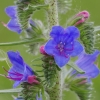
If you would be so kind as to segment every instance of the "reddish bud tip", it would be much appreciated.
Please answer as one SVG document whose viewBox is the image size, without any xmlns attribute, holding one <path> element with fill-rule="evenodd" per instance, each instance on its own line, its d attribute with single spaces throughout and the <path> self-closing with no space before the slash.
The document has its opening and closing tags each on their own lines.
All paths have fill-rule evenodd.
<svg viewBox="0 0 100 100">
<path fill-rule="evenodd" d="M 38 84 L 39 84 L 39 81 L 35 79 L 38 78 L 34 75 L 31 76 L 29 76 L 28 79 L 28 83 L 33 84 L 31 83 Z"/>
<path fill-rule="evenodd" d="M 81 11 L 83 12 L 79 12 L 76 16 L 77 17 L 81 16 L 85 18 L 85 19 L 89 18 L 90 15 L 88 11 Z"/>
<path fill-rule="evenodd" d="M 75 23 L 75 27 L 76 26 L 83 23 L 88 19 L 90 15 L 88 11 L 81 11 L 83 12 L 78 12 L 80 13 L 76 14 L 75 18 L 78 17 L 82 17 L 79 21 Z"/>
<path fill-rule="evenodd" d="M 48 55 L 47 54 L 44 49 L 44 45 L 40 47 L 40 53 L 44 55 Z"/>
</svg>

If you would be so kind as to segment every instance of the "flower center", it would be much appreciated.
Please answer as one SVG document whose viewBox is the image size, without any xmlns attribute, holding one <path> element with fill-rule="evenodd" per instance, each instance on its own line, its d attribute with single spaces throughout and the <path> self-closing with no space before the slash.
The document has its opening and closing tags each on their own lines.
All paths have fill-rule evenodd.
<svg viewBox="0 0 100 100">
<path fill-rule="evenodd" d="M 57 45 L 57 49 L 58 49 L 60 53 L 64 51 L 64 47 L 65 43 L 61 42 Z"/>
<path fill-rule="evenodd" d="M 57 44 L 56 49 L 58 49 L 59 53 L 64 56 L 68 57 L 69 54 L 66 54 L 66 51 L 70 51 L 69 52 L 73 51 L 74 47 L 73 46 L 73 42 L 69 43 L 71 44 L 65 44 L 67 43 L 59 42 L 61 43 Z M 67 45 L 69 45 L 68 49 L 67 46 Z"/>
</svg>

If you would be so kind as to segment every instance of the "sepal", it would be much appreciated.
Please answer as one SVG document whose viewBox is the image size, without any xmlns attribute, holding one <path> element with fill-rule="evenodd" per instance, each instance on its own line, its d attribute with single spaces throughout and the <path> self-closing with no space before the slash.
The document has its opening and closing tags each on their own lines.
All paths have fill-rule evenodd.
<svg viewBox="0 0 100 100">
<path fill-rule="evenodd" d="M 26 82 L 25 82 L 21 84 L 21 86 L 23 89 L 21 92 L 22 95 L 25 100 L 36 100 L 36 96 L 41 93 L 42 85 L 40 84 L 30 84 Z"/>
<path fill-rule="evenodd" d="M 42 58 L 43 63 L 42 66 L 44 71 L 45 83 L 47 86 L 47 87 L 51 87 L 55 86 L 56 82 L 56 81 L 58 78 L 58 73 L 60 70 L 58 66 L 56 65 L 53 57 L 48 55 L 44 55 Z"/>
<path fill-rule="evenodd" d="M 30 28 L 29 27 L 26 31 L 25 30 L 26 34 L 25 38 L 29 38 L 27 39 L 34 38 L 32 39 L 37 38 L 44 38 L 44 40 L 47 40 L 47 35 L 46 35 L 48 30 L 44 27 L 43 23 L 39 20 L 33 20 L 35 21 L 31 21 Z M 40 41 L 42 42 L 32 43 L 31 43 L 27 45 L 28 49 L 27 51 L 30 53 L 37 55 L 38 53 L 38 51 L 40 47 L 40 45 L 43 45 L 41 44 L 46 42 L 44 41 Z"/>
<path fill-rule="evenodd" d="M 79 98 L 81 100 L 89 100 L 93 97 L 92 95 L 93 85 L 92 87 L 92 82 L 89 78 L 85 77 L 81 76 L 83 77 L 77 75 L 80 74 L 78 72 L 76 73 L 73 72 L 73 70 L 72 68 L 69 72 L 69 73 L 66 78 L 65 80 L 64 89 L 66 90 L 71 89 L 69 90 L 74 91 Z"/>
<path fill-rule="evenodd" d="M 94 27 L 94 23 L 92 22 L 87 22 L 82 25 L 78 27 L 80 31 L 80 39 L 83 44 L 85 48 L 85 52 L 89 54 L 92 54 L 95 50 L 94 46 L 95 44 L 95 36 Z"/>
</svg>

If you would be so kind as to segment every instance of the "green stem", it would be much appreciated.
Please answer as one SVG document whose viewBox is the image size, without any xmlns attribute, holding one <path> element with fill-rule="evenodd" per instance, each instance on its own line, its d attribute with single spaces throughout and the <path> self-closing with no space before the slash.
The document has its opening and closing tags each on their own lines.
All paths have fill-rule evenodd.
<svg viewBox="0 0 100 100">
<path fill-rule="evenodd" d="M 56 83 L 54 87 L 50 88 L 47 89 L 48 95 L 49 93 L 50 100 L 62 100 L 62 93 L 61 80 L 61 72 L 57 70 L 57 77 L 55 81 Z"/>
<path fill-rule="evenodd" d="M 48 20 L 49 28 L 51 31 L 52 26 L 57 25 L 59 25 L 58 16 L 57 2 L 57 0 L 46 0 L 48 5 L 49 5 L 49 9 L 48 9 L 47 14 Z"/>
<path fill-rule="evenodd" d="M 58 14 L 57 1 L 58 0 L 46 0 L 46 2 L 49 6 L 47 13 L 48 21 L 49 33 L 50 31 L 54 25 L 59 25 Z M 56 74 L 57 77 L 55 81 L 56 84 L 52 87 L 47 89 L 47 91 L 50 97 L 50 100 L 62 100 L 62 94 L 61 81 L 61 74 L 59 70 L 57 70 L 57 76 Z"/>
<path fill-rule="evenodd" d="M 17 89 L 10 89 L 0 90 L 0 94 L 7 93 L 18 93 L 22 91 L 24 89 L 20 88 L 15 88 Z"/>
<path fill-rule="evenodd" d="M 4 43 L 0 43 L 0 46 L 8 46 L 19 45 L 31 43 L 43 42 L 46 41 L 42 38 L 36 38 L 38 39 L 33 39 L 20 41 L 12 42 Z"/>
</svg>

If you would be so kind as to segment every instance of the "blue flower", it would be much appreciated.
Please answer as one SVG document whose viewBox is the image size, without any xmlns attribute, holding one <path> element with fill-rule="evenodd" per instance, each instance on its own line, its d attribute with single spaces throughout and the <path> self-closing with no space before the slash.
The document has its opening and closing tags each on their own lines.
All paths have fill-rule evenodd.
<svg viewBox="0 0 100 100">
<path fill-rule="evenodd" d="M 20 83 L 25 82 L 31 83 L 29 84 L 36 83 L 37 85 L 38 81 L 36 80 L 36 76 L 34 76 L 34 73 L 32 69 L 25 63 L 23 59 L 20 55 L 19 52 L 17 52 L 9 51 L 8 53 L 7 51 L 8 57 L 9 58 L 11 63 L 12 63 L 12 66 L 9 70 L 8 72 L 7 70 L 8 74 L 7 78 L 8 78 L 15 81 L 14 85 L 13 86 L 13 87 L 17 87 Z"/>
<path fill-rule="evenodd" d="M 10 30 L 16 32 L 20 34 L 22 31 L 22 30 L 17 18 L 17 6 L 10 6 L 6 8 L 5 7 L 5 11 L 7 15 L 11 18 L 9 22 L 7 23 L 6 27 Z"/>
<path fill-rule="evenodd" d="M 25 100 L 22 98 L 18 98 L 20 97 L 13 99 L 15 100 Z"/>
<path fill-rule="evenodd" d="M 98 66 L 93 63 L 95 62 L 97 58 L 100 53 L 97 49 L 93 54 L 89 54 L 83 53 L 79 56 L 78 60 L 75 62 L 78 67 L 82 69 L 85 73 L 86 74 L 78 74 L 77 77 L 85 77 L 89 79 L 94 78 L 97 76 L 98 76 L 98 75 L 100 72 L 98 67 L 96 67 Z M 75 72 L 75 71 L 74 70 L 74 72 Z"/>
<path fill-rule="evenodd" d="M 41 94 L 39 98 L 37 94 L 36 99 L 37 100 L 42 100 L 42 96 Z"/>
<path fill-rule="evenodd" d="M 79 37 L 80 33 L 78 29 L 74 26 L 70 26 L 65 29 L 60 26 L 56 26 L 52 27 L 52 30 L 50 34 L 51 38 L 46 44 L 44 48 L 45 52 L 49 55 L 54 56 L 55 61 L 58 66 L 61 67 L 62 67 L 66 64 L 67 64 L 70 59 L 70 56 L 73 57 L 77 56 L 79 54 L 83 51 L 83 47 L 82 46 L 76 39 Z"/>
</svg>

